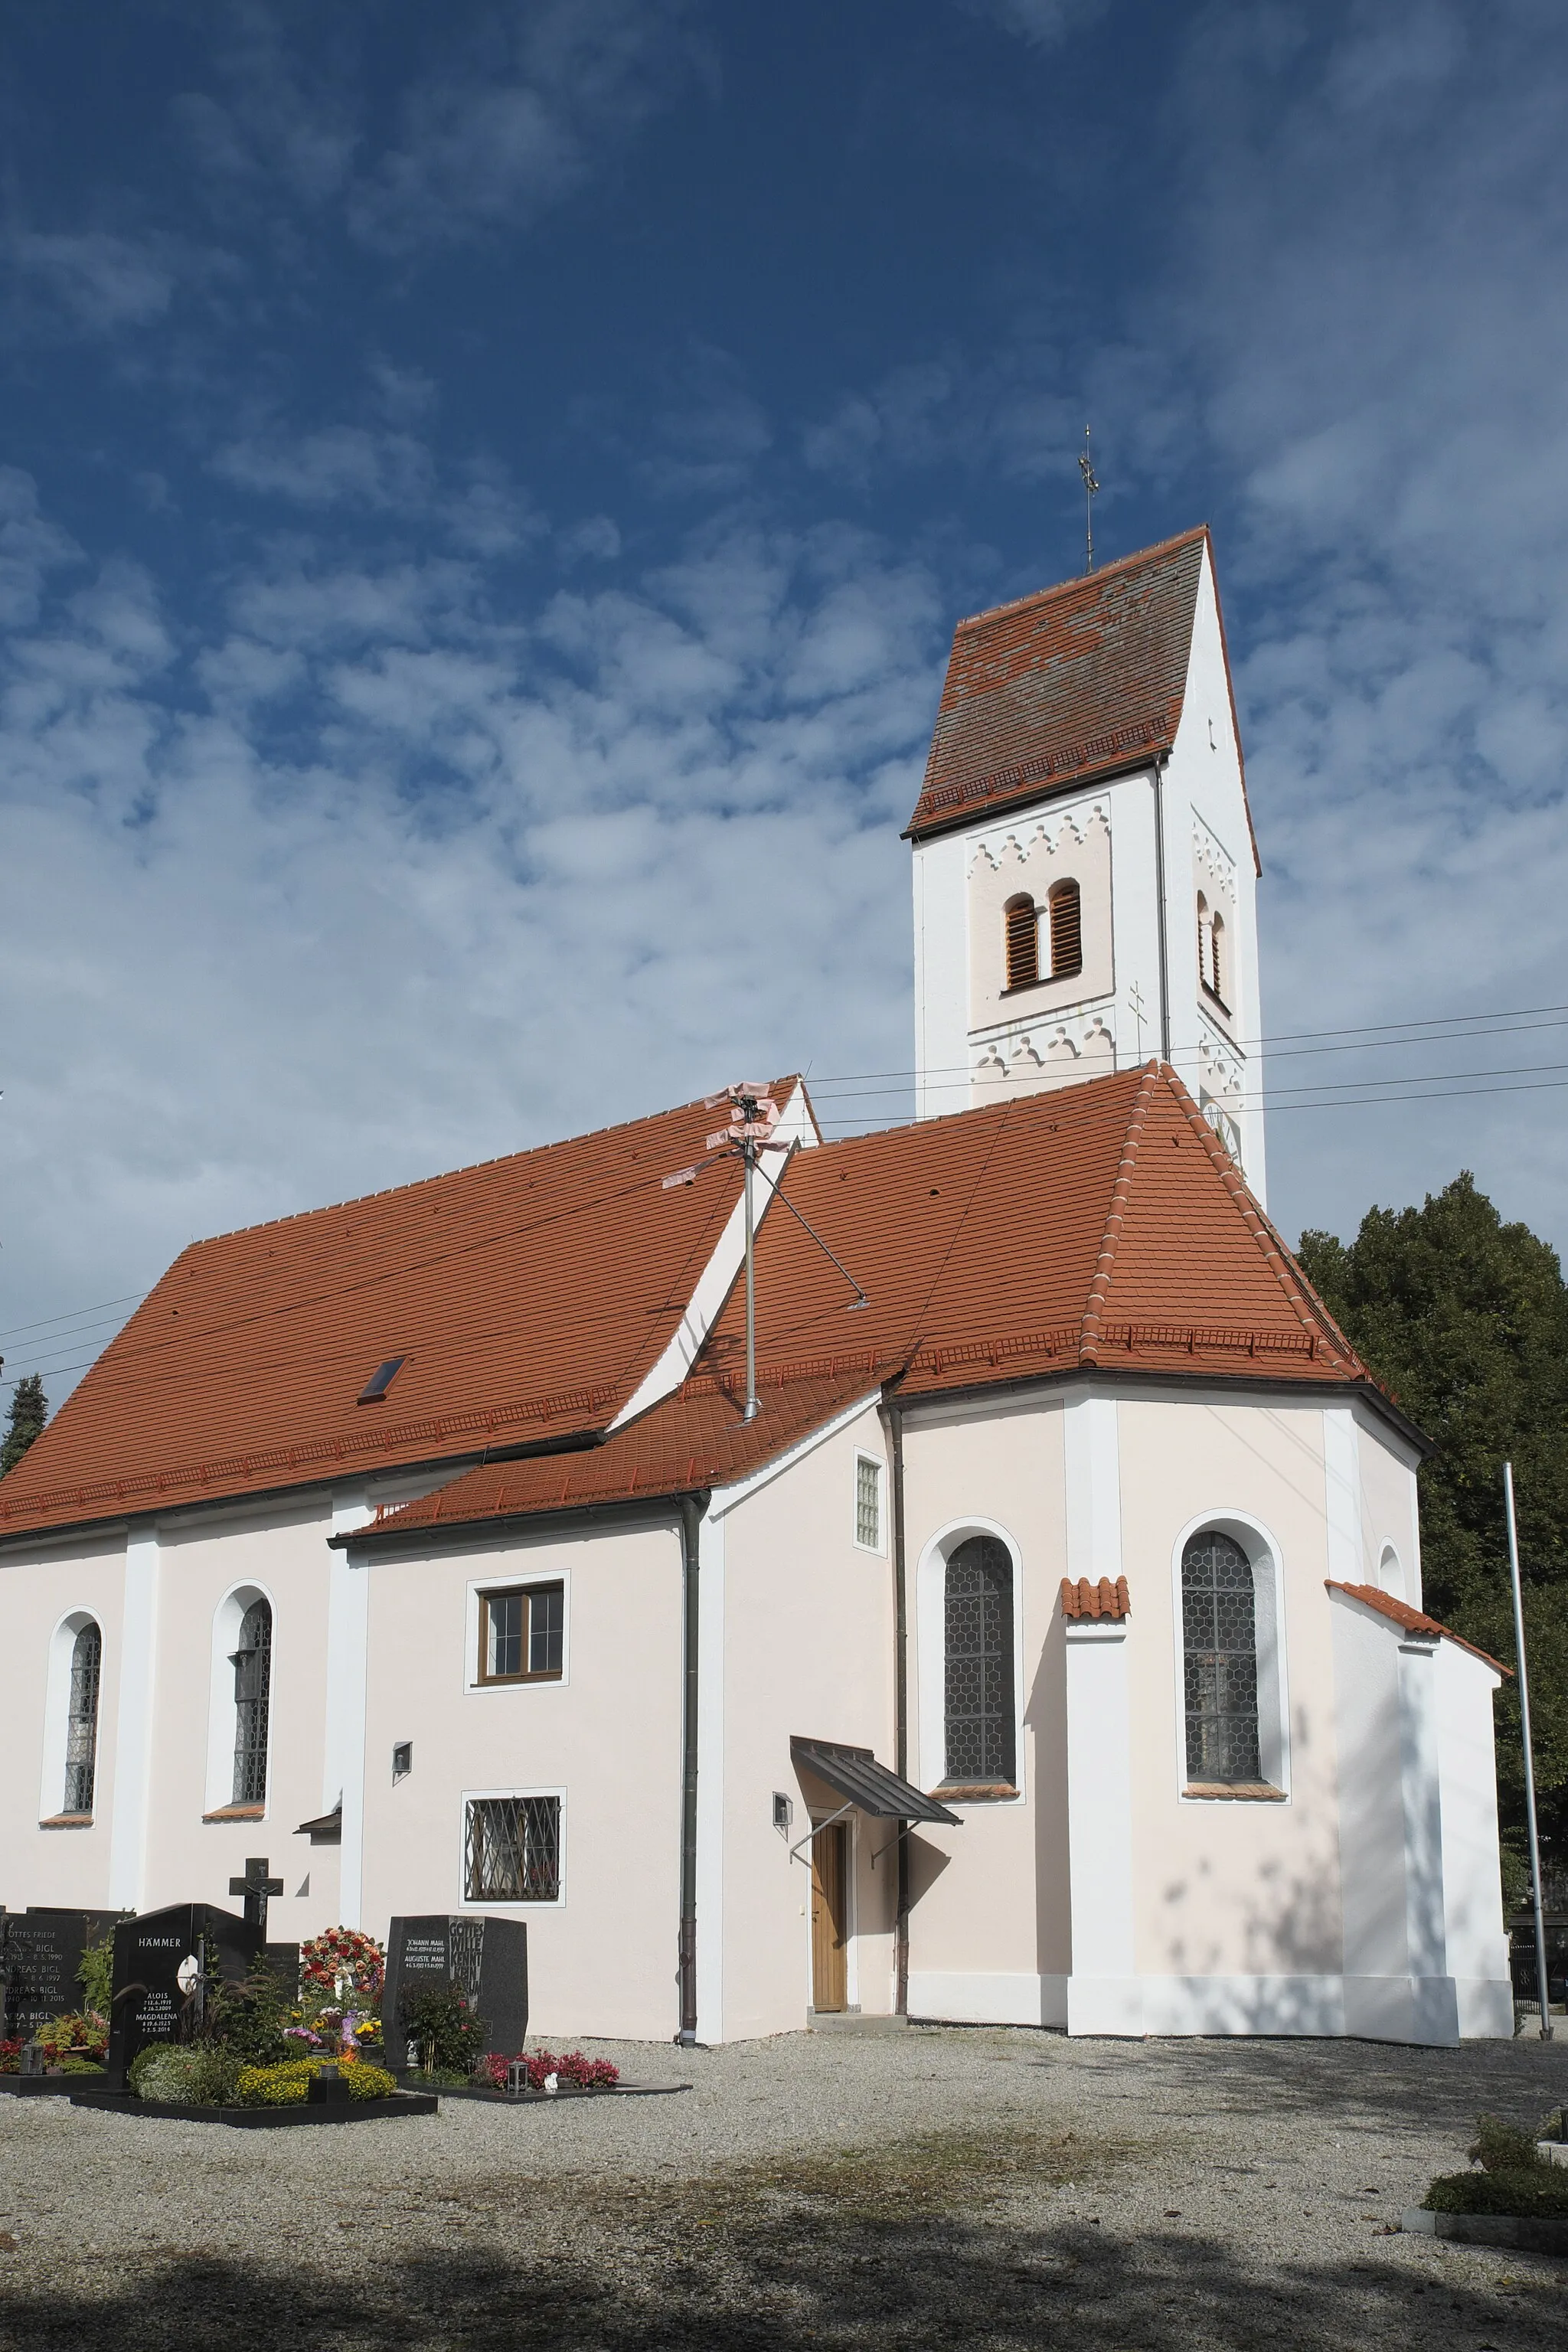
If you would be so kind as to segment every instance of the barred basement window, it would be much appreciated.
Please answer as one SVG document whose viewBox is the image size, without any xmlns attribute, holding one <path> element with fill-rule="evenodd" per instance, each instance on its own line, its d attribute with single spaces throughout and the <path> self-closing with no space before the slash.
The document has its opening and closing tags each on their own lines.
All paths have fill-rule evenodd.
<svg viewBox="0 0 1568 2352">
<path fill-rule="evenodd" d="M 1039 979 L 1039 935 L 1038 911 L 1032 898 L 1023 894 L 1008 900 L 1004 909 L 1005 942 L 1005 986 L 1010 989 L 1032 984 Z"/>
<path fill-rule="evenodd" d="M 241 1622 L 238 1644 L 230 1660 L 235 1671 L 236 1733 L 232 1802 L 237 1805 L 265 1804 L 267 1791 L 272 1632 L 272 1612 L 268 1601 L 259 1597 L 247 1607 Z"/>
<path fill-rule="evenodd" d="M 72 1652 L 68 1719 L 65 1782 L 62 1811 L 68 1815 L 88 1815 L 93 1812 L 97 1729 L 101 1663 L 101 1633 L 96 1622 L 89 1621 L 76 1633 Z"/>
<path fill-rule="evenodd" d="M 1007 1547 L 993 1536 L 969 1537 L 956 1548 L 946 1563 L 944 1595 L 944 1783 L 1013 1784 L 1016 1779 L 1013 1595 L 1013 1567 Z"/>
<path fill-rule="evenodd" d="M 1077 881 L 1067 879 L 1054 886 L 1048 895 L 1051 977 L 1055 979 L 1079 975 L 1083 967 L 1080 891 Z"/>
<path fill-rule="evenodd" d="M 479 1679 L 482 1684 L 559 1679 L 563 1674 L 564 1629 L 564 1584 L 555 1581 L 480 1595 Z"/>
<path fill-rule="evenodd" d="M 1213 1528 L 1193 1536 L 1184 1549 L 1182 1570 L 1186 1766 L 1189 1784 L 1256 1784 L 1260 1780 L 1258 1639 L 1254 1575 L 1248 1557 L 1234 1539 Z"/>
<path fill-rule="evenodd" d="M 468 1801 L 466 1811 L 465 1899 L 470 1902 L 557 1902 L 560 1889 L 561 1797 L 553 1796 L 506 1796 Z"/>
<path fill-rule="evenodd" d="M 872 1458 L 858 1454 L 856 1461 L 856 1539 L 858 1546 L 879 1551 L 881 1544 L 880 1519 L 880 1465 Z"/>
</svg>

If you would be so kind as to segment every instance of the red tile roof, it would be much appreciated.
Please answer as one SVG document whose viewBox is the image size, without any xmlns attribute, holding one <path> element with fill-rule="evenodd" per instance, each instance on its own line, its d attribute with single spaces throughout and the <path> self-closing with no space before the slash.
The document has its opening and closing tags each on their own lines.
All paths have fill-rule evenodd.
<svg viewBox="0 0 1568 2352">
<path fill-rule="evenodd" d="M 1208 534 L 1205 525 L 1080 577 L 967 619 L 956 630 L 921 793 L 907 831 L 912 837 L 1137 764 L 1173 748 L 1181 716 L 1198 590 Z"/>
<path fill-rule="evenodd" d="M 396 1521 L 405 1527 L 704 1487 L 746 1475 L 858 1396 L 888 1384 L 907 1400 L 1085 1367 L 1322 1383 L 1369 1378 L 1311 1292 L 1174 1074 L 1153 1063 L 1139 1071 L 799 1152 L 787 1163 L 786 1195 L 868 1294 L 864 1308 L 800 1223 L 778 1209 L 763 1217 L 757 1251 L 762 1415 L 749 1429 L 738 1421 L 745 1328 L 737 1282 L 684 1389 L 597 1445 L 668 1340 L 737 1194 L 734 1163 L 710 1166 L 692 1186 L 662 1191 L 660 1177 L 699 1156 L 714 1115 L 698 1106 L 195 1246 L 183 1255 L 0 1490 L 0 1536 L 317 1482 L 400 1464 L 452 1462 L 532 1444 L 580 1449 L 485 1466 Z M 377 1363 L 406 1358 L 381 1404 L 353 1402 Z"/>
<path fill-rule="evenodd" d="M 475 1471 L 435 1498 L 385 1515 L 381 1531 L 691 1491 L 743 1475 L 881 1383 L 902 1401 L 1087 1367 L 1334 1384 L 1370 1378 L 1309 1288 L 1173 1072 L 1152 1064 L 1141 1071 L 823 1147 L 793 1158 L 784 1179 L 789 1198 L 868 1294 L 864 1308 L 798 1223 L 774 1209 L 763 1223 L 757 1246 L 759 1417 L 748 1429 L 739 1421 L 744 1359 L 744 1306 L 736 1285 L 684 1390 L 593 1452 Z"/>
<path fill-rule="evenodd" d="M 700 1157 L 716 1115 L 700 1104 L 193 1245 L 178 1258 L 0 1489 L 0 1535 L 345 1476 L 397 1464 L 447 1459 L 605 1429 L 665 1348 L 739 1192 L 738 1169 L 711 1165 L 691 1186 L 663 1192 L 660 1178 Z M 359 1406 L 357 1395 L 384 1358 L 405 1357 L 382 1402 Z"/>
<path fill-rule="evenodd" d="M 1340 1591 L 1366 1605 L 1406 1631 L 1452 1642 L 1509 1678 L 1513 1678 L 1510 1669 L 1445 1625 L 1376 1587 L 1326 1580 L 1326 1586 L 1330 1591 Z"/>
<path fill-rule="evenodd" d="M 1064 1577 L 1059 1590 L 1063 1617 L 1076 1621 L 1107 1618 L 1117 1622 L 1130 1614 L 1129 1589 L 1125 1577 L 1120 1577 L 1114 1581 L 1102 1578 L 1096 1584 L 1086 1578 L 1075 1581 Z"/>
<path fill-rule="evenodd" d="M 610 1435 L 602 1445 L 582 1452 L 480 1465 L 418 1501 L 384 1512 L 353 1541 L 386 1530 L 401 1534 L 595 1505 L 662 1498 L 744 1478 L 860 1399 L 877 1396 L 880 1378 L 894 1367 L 869 1367 L 762 1385 L 763 1410 L 750 1424 L 743 1420 L 744 1385 L 702 1374 L 692 1376 L 677 1394 Z"/>
</svg>

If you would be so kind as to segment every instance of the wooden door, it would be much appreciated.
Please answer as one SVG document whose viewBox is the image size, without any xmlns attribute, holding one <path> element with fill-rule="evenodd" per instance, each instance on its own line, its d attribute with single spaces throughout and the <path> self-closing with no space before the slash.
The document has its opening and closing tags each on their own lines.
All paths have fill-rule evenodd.
<svg viewBox="0 0 1568 2352">
<path fill-rule="evenodd" d="M 844 2011 L 848 1992 L 847 1966 L 848 1878 L 848 1824 L 837 1822 L 815 1833 L 812 1848 L 812 1959 L 813 2009 L 819 2013 Z"/>
</svg>

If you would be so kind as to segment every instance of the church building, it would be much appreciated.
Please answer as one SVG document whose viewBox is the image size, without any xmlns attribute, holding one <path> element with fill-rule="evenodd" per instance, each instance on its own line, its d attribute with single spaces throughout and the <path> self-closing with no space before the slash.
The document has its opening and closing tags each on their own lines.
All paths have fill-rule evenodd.
<svg viewBox="0 0 1568 2352">
<path fill-rule="evenodd" d="M 258 1854 L 282 1882 L 270 1932 L 296 1939 L 341 1921 L 384 1936 L 393 1914 L 490 1912 L 528 1923 L 533 2028 L 550 2037 L 736 2040 L 849 2013 L 1055 2027 L 1078 2034 L 1342 2033 L 1432 2044 L 1513 2032 L 1500 1884 L 1490 1706 L 1504 1671 L 1423 1612 L 1415 1478 L 1426 1441 L 1354 1356 L 1267 1218 L 1258 1052 L 1256 860 L 1210 540 L 1202 530 L 959 625 L 910 839 L 914 865 L 917 1115 L 912 1124 L 829 1143 L 795 1076 L 191 1246 L 176 1260 L 0 1490 L 0 1901 L 107 1908 L 217 1900 Z"/>
</svg>

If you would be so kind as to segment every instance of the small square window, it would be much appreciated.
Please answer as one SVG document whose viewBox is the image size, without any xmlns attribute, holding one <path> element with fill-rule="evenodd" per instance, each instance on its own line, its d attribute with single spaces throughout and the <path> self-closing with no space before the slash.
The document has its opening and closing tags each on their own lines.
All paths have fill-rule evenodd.
<svg viewBox="0 0 1568 2352">
<path fill-rule="evenodd" d="M 466 1806 L 464 1887 L 468 1902 L 558 1902 L 560 1895 L 561 1821 L 562 1801 L 558 1795 L 499 1797 L 469 1800 Z"/>
<path fill-rule="evenodd" d="M 881 1465 L 874 1458 L 858 1454 L 856 1462 L 856 1543 L 862 1548 L 876 1550 L 881 1549 L 880 1496 L 881 1493 Z"/>
<path fill-rule="evenodd" d="M 559 1679 L 563 1674 L 564 1630 L 564 1588 L 557 1582 L 480 1594 L 479 1680 L 486 1684 Z"/>
</svg>

